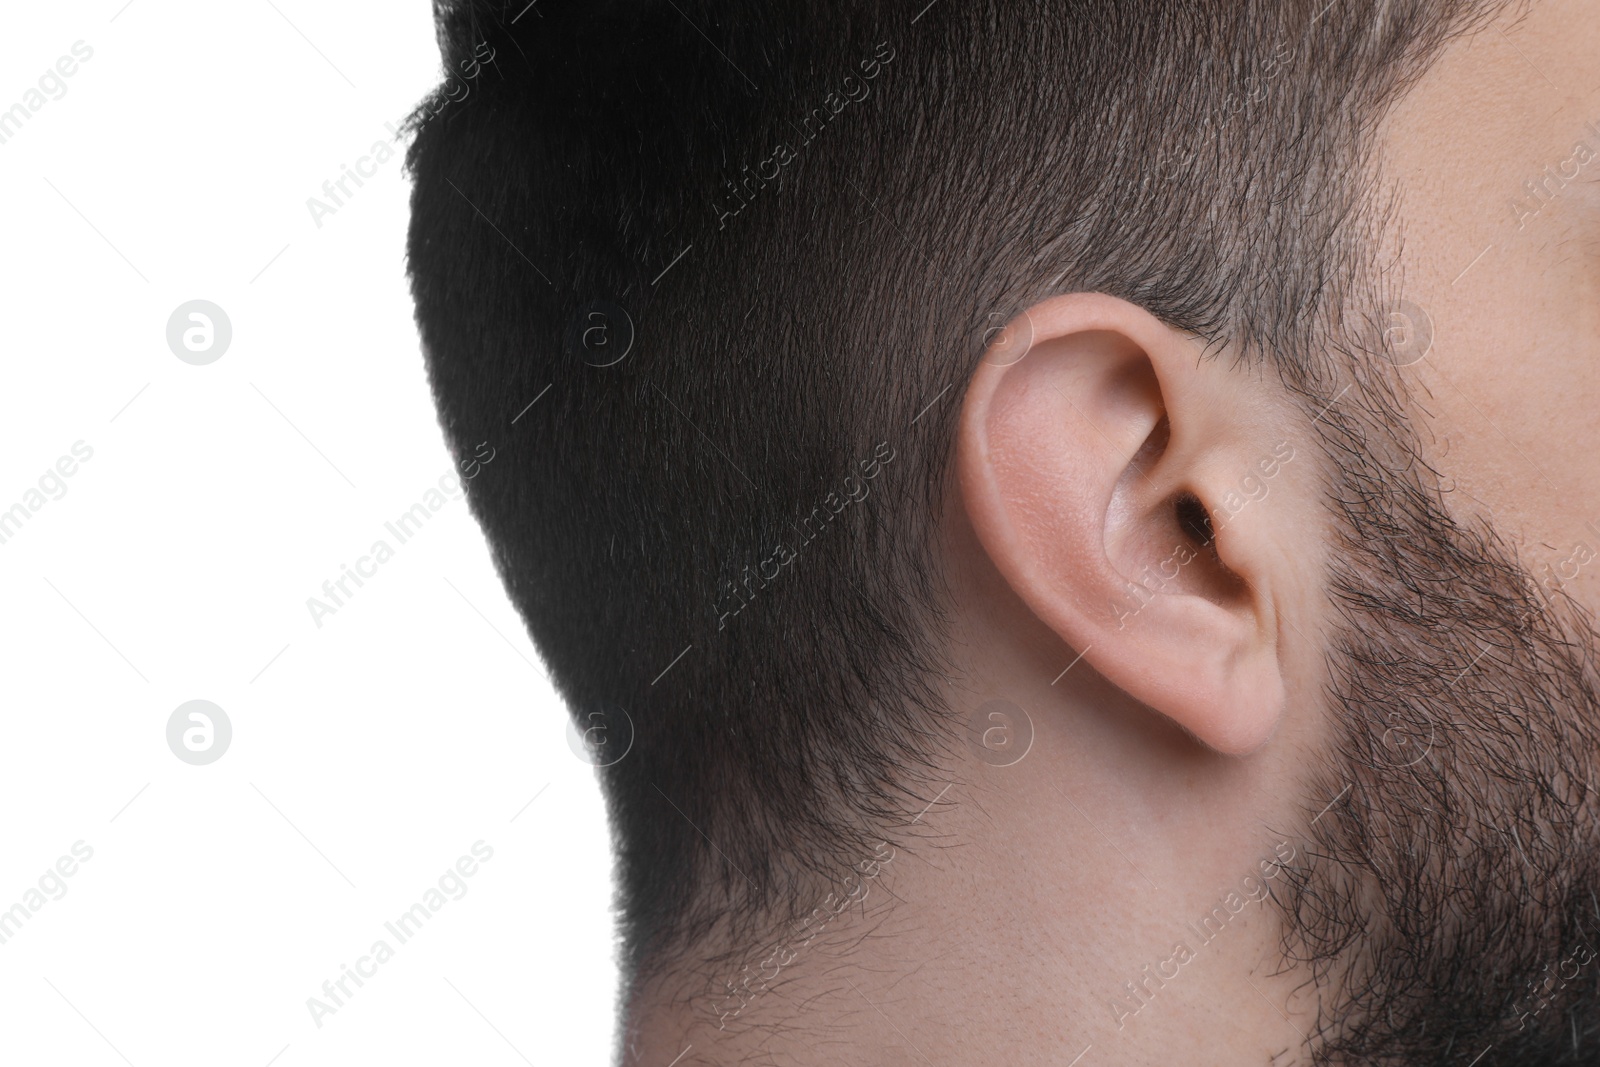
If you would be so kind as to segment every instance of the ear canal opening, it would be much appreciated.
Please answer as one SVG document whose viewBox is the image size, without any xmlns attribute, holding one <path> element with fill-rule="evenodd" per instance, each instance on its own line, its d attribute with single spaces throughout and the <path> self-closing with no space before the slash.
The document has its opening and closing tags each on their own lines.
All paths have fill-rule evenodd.
<svg viewBox="0 0 1600 1067">
<path fill-rule="evenodd" d="M 1183 490 L 1173 499 L 1173 513 L 1179 530 L 1199 551 L 1193 566 L 1186 569 L 1193 584 L 1192 589 L 1218 605 L 1225 605 L 1244 595 L 1248 589 L 1244 579 L 1226 565 L 1220 557 L 1215 527 L 1208 509 L 1195 493 Z"/>
<path fill-rule="evenodd" d="M 1177 497 L 1174 505 L 1176 517 L 1179 527 L 1198 547 L 1209 548 L 1216 537 L 1209 513 L 1197 496 L 1189 492 L 1184 492 Z"/>
</svg>

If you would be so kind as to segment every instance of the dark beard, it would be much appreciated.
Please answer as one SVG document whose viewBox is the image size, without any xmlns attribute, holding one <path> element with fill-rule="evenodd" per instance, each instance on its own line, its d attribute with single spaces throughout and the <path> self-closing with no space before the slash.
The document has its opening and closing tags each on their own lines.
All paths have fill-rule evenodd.
<svg viewBox="0 0 1600 1067">
<path fill-rule="evenodd" d="M 1437 476 L 1410 440 L 1389 372 L 1363 381 L 1319 423 L 1333 468 L 1336 535 L 1329 576 L 1336 621 L 1328 658 L 1335 734 L 1333 757 L 1308 783 L 1306 846 L 1273 895 L 1284 925 L 1285 965 L 1309 968 L 1320 1017 L 1311 1045 L 1315 1065 L 1392 1064 L 1474 1067 L 1600 1064 L 1600 774 L 1600 721 L 1594 620 L 1557 590 L 1541 589 L 1489 524 L 1459 525 L 1444 509 Z"/>
</svg>

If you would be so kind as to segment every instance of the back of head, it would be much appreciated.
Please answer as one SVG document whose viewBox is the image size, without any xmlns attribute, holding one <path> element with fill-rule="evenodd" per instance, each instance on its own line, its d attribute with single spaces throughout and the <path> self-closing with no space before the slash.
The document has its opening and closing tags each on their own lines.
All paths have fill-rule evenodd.
<svg viewBox="0 0 1600 1067">
<path fill-rule="evenodd" d="M 735 943 L 759 920 L 803 902 L 826 871 L 850 864 L 935 793 L 951 729 L 941 691 L 945 591 L 937 554 L 952 429 L 965 381 L 997 326 L 1052 292 L 1111 293 L 1275 373 L 1304 396 L 1328 373 L 1322 344 L 1381 287 L 1382 208 L 1370 152 L 1377 121 L 1445 40 L 1498 4 L 1453 0 L 967 0 L 735 4 L 714 0 L 440 0 L 439 29 L 447 68 L 485 61 L 466 100 L 434 99 L 417 114 L 410 266 L 431 379 L 448 439 L 464 454 L 487 439 L 501 456 L 468 489 L 504 580 L 577 721 L 632 729 L 631 750 L 601 771 L 615 836 L 625 961 L 638 974 Z"/>
</svg>

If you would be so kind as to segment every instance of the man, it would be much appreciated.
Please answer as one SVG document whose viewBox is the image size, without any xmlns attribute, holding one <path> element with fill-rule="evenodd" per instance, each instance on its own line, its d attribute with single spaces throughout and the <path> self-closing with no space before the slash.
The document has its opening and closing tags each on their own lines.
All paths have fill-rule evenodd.
<svg viewBox="0 0 1600 1067">
<path fill-rule="evenodd" d="M 615 835 L 625 994 L 619 1056 L 624 1064 L 1600 1064 L 1600 713 L 1593 614 L 1600 592 L 1600 23 L 1587 0 L 1003 0 L 735 5 L 705 0 L 443 4 L 439 20 L 448 66 L 485 41 L 500 59 L 478 96 L 419 123 L 410 254 L 420 323 L 444 430 L 458 450 L 488 439 L 505 455 L 470 490 L 507 584 L 581 727 L 632 746 L 599 762 Z"/>
</svg>

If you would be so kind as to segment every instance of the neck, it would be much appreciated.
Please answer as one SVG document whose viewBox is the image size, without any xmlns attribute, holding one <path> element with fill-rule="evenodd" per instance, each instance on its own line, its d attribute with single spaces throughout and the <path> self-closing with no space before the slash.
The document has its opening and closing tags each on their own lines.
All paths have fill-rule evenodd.
<svg viewBox="0 0 1600 1067">
<path fill-rule="evenodd" d="M 909 855 L 884 844 L 799 920 L 772 924 L 757 945 L 719 953 L 717 961 L 682 964 L 641 985 L 628 1004 L 621 1061 L 623 1067 L 686 1067 L 759 1063 L 785 1067 L 852 1061 L 880 1064 L 958 1062 L 943 1035 L 929 1032 L 922 1008 L 902 1002 L 907 981 L 920 996 L 927 988 L 913 977 L 927 960 L 928 943 L 917 935 L 906 895 L 919 896 L 917 871 L 905 871 Z"/>
<path fill-rule="evenodd" d="M 1159 884 L 1145 881 L 1103 837 L 1064 821 L 1054 829 L 1074 846 L 1059 855 L 1028 843 L 1043 831 L 1037 820 L 1001 818 L 973 795 L 930 816 L 932 836 L 867 869 L 869 877 L 847 877 L 805 920 L 773 925 L 756 946 L 724 953 L 721 962 L 685 964 L 640 987 L 628 1004 L 622 1067 L 700 1067 L 756 1063 L 795 1067 L 845 1062 L 948 1066 L 995 1063 L 1089 1067 L 1171 1061 L 1225 1067 L 1254 1062 L 1283 1067 L 1303 1061 L 1304 1036 L 1312 1024 L 1290 997 L 1303 975 L 1275 974 L 1278 919 L 1262 900 L 1260 863 L 1272 859 L 1271 849 L 1181 880 L 1179 856 L 1167 871 L 1128 844 L 1143 869 L 1173 875 Z"/>
</svg>

